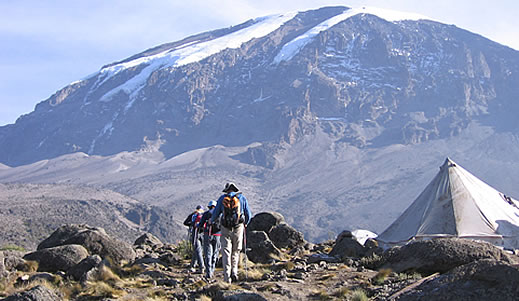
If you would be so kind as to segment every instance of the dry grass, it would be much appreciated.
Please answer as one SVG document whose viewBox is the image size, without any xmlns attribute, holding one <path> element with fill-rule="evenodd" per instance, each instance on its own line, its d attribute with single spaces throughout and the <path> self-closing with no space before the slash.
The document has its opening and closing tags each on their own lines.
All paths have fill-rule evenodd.
<svg viewBox="0 0 519 301">
<path fill-rule="evenodd" d="M 146 288 L 152 287 L 154 285 L 148 281 L 150 280 L 146 278 L 132 278 L 130 279 L 124 279 L 122 283 L 123 283 L 125 287 L 129 287 L 141 289 Z"/>
<path fill-rule="evenodd" d="M 364 290 L 360 289 L 357 289 L 352 292 L 351 299 L 353 301 L 368 301 L 369 299 L 366 294 Z"/>
<path fill-rule="evenodd" d="M 273 288 L 277 286 L 273 283 L 267 283 L 267 284 L 261 287 L 258 287 L 258 290 L 261 291 L 269 291 L 273 289 Z"/>
<path fill-rule="evenodd" d="M 86 296 L 94 298 L 119 298 L 123 297 L 126 293 L 125 291 L 112 287 L 108 283 L 100 281 L 95 281 L 93 282 L 88 282 L 86 288 L 77 296 Z"/>
<path fill-rule="evenodd" d="M 59 290 L 62 294 L 64 299 L 66 300 L 70 300 L 74 298 L 73 297 L 78 295 L 81 292 L 82 288 L 80 284 L 78 283 L 71 283 L 69 282 L 62 286 L 60 286 Z"/>
<path fill-rule="evenodd" d="M 243 270 L 239 271 L 239 278 L 242 279 L 246 279 L 250 281 L 257 281 L 262 280 L 263 276 L 266 274 L 270 273 L 271 271 L 270 269 L 263 266 L 253 266 L 252 268 L 248 268 L 247 271 Z"/>
<path fill-rule="evenodd" d="M 99 268 L 99 272 L 96 278 L 96 280 L 103 282 L 105 282 L 112 285 L 119 283 L 122 281 L 120 277 L 111 270 L 111 269 L 106 266 L 102 266 Z"/>
<path fill-rule="evenodd" d="M 200 297 L 200 301 L 210 301 L 213 299 L 211 298 L 210 297 L 205 295 L 201 295 Z"/>
<path fill-rule="evenodd" d="M 1 247 L 0 246 L 0 251 L 17 251 L 24 252 L 27 250 L 23 247 L 12 244 L 8 244 Z"/>
<path fill-rule="evenodd" d="M 330 274 L 325 274 L 318 278 L 316 279 L 320 281 L 325 281 L 333 278 L 337 276 L 335 273 L 328 273 Z"/>
<path fill-rule="evenodd" d="M 162 289 L 158 289 L 156 290 L 152 290 L 152 291 L 148 293 L 148 297 L 152 300 L 158 301 L 159 300 L 169 300 L 168 295 L 166 291 Z"/>
<path fill-rule="evenodd" d="M 24 272 L 31 273 L 36 272 L 38 269 L 39 263 L 36 261 L 24 261 L 24 262 L 20 270 Z"/>
<path fill-rule="evenodd" d="M 382 269 L 378 271 L 378 272 L 371 280 L 373 284 L 378 285 L 382 285 L 392 272 L 392 270 L 390 269 Z"/>
<path fill-rule="evenodd" d="M 132 265 L 130 266 L 124 266 L 124 267 L 120 269 L 119 274 L 120 276 L 125 277 L 132 277 L 136 276 L 141 273 L 145 270 L 142 266 L 138 265 Z"/>
<path fill-rule="evenodd" d="M 323 290 L 317 290 L 319 291 L 314 291 L 311 295 L 312 297 L 322 301 L 334 299 L 325 291 Z"/>
<path fill-rule="evenodd" d="M 423 277 L 420 273 L 414 272 L 410 273 L 399 273 L 398 275 L 398 279 L 401 280 L 417 280 L 423 278 Z"/>
<path fill-rule="evenodd" d="M 369 268 L 374 269 L 378 267 L 382 259 L 381 255 L 373 254 L 370 256 L 361 258 L 360 263 L 361 265 Z"/>
<path fill-rule="evenodd" d="M 334 296 L 340 299 L 345 299 L 351 292 L 349 288 L 347 287 L 342 287 L 333 293 L 333 297 Z"/>
<path fill-rule="evenodd" d="M 31 289 L 35 287 L 40 285 L 45 287 L 51 290 L 56 290 L 56 286 L 48 281 L 44 279 L 39 279 L 34 281 L 25 283 L 20 285 L 15 285 L 14 281 L 12 282 L 8 282 L 6 283 L 3 291 L 8 295 L 10 295 Z"/>
</svg>

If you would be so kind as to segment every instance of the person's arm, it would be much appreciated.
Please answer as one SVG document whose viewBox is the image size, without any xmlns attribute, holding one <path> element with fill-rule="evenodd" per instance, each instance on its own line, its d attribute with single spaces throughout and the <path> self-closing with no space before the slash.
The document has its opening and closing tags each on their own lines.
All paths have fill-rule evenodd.
<svg viewBox="0 0 519 301">
<path fill-rule="evenodd" d="M 250 222 L 251 216 L 252 214 L 248 205 L 248 202 L 246 198 L 242 193 L 240 196 L 242 196 L 241 197 L 243 212 L 245 216 L 244 224 L 246 225 Z"/>
<path fill-rule="evenodd" d="M 203 226 L 208 219 L 209 219 L 209 211 L 208 211 L 203 214 L 201 219 L 197 226 L 197 227 L 202 230 Z"/>
<path fill-rule="evenodd" d="M 212 222 L 210 223 L 214 223 L 217 218 L 218 218 L 222 211 L 222 204 L 224 196 L 223 194 L 217 201 L 216 207 L 215 207 L 210 221 Z"/>
</svg>

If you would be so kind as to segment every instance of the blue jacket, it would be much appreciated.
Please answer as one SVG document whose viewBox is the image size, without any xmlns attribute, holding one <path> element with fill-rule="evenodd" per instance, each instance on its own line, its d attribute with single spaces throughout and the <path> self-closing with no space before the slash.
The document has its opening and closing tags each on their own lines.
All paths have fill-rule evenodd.
<svg viewBox="0 0 519 301">
<path fill-rule="evenodd" d="M 246 226 L 250 222 L 251 216 L 251 212 L 249 208 L 248 202 L 245 196 L 241 193 L 232 192 L 228 194 L 231 195 L 232 196 L 237 194 L 240 202 L 241 214 L 244 218 L 244 223 Z M 211 218 L 211 222 L 214 222 L 223 212 L 223 200 L 224 198 L 227 194 L 222 194 L 217 201 L 217 204 L 214 210 L 213 214 Z"/>
</svg>

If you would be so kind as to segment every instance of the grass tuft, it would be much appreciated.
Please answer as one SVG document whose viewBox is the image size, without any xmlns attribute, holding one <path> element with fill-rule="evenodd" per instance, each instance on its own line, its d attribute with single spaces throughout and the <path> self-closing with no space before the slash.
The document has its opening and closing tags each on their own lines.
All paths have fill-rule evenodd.
<svg viewBox="0 0 519 301">
<path fill-rule="evenodd" d="M 353 301 L 367 301 L 369 300 L 364 290 L 360 289 L 357 289 L 352 292 L 351 299 Z"/>
<path fill-rule="evenodd" d="M 35 272 L 38 270 L 39 264 L 37 261 L 33 261 L 27 260 L 26 262 L 25 260 L 20 270 L 24 272 L 31 273 Z"/>
<path fill-rule="evenodd" d="M 347 287 L 342 287 L 333 293 L 333 297 L 334 296 L 340 299 L 345 299 L 350 293 L 350 289 Z"/>
<path fill-rule="evenodd" d="M 390 269 L 382 269 L 378 271 L 378 272 L 372 279 L 372 283 L 376 285 L 382 285 L 391 273 L 393 271 Z"/>
<path fill-rule="evenodd" d="M 97 279 L 99 281 L 105 282 L 111 285 L 121 282 L 121 278 L 116 274 L 109 268 L 106 266 L 100 266 L 99 271 Z"/>
<path fill-rule="evenodd" d="M 213 299 L 208 296 L 202 294 L 200 297 L 200 301 L 210 301 Z"/>
<path fill-rule="evenodd" d="M 100 281 L 95 281 L 93 282 L 89 282 L 86 287 L 79 295 L 81 297 L 85 297 L 87 296 L 93 298 L 119 298 L 125 296 L 125 291 L 117 289 L 109 285 L 108 283 Z"/>
<path fill-rule="evenodd" d="M 334 273 L 328 273 L 330 274 L 325 274 L 318 278 L 317 280 L 321 281 L 325 281 L 333 278 L 337 275 Z"/>
<path fill-rule="evenodd" d="M 178 253 L 181 258 L 186 259 L 191 259 L 192 255 L 192 248 L 191 244 L 189 240 L 183 240 L 179 242 L 176 248 L 176 252 Z"/>
<path fill-rule="evenodd" d="M 312 295 L 313 298 L 318 298 L 316 299 L 320 300 L 324 301 L 333 299 L 327 292 L 323 290 L 318 290 L 320 291 L 315 291 Z"/>
</svg>

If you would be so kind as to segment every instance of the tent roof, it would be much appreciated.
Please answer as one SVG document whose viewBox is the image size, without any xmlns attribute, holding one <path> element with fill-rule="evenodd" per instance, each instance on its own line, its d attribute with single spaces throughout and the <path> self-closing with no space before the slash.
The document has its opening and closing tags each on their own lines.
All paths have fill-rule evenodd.
<svg viewBox="0 0 519 301">
<path fill-rule="evenodd" d="M 519 202 L 506 196 L 482 181 L 451 160 L 448 157 L 435 177 L 417 198 L 396 221 L 387 228 L 377 239 L 382 242 L 394 244 L 404 243 L 414 238 L 422 238 L 444 236 L 450 236 L 474 238 L 494 238 L 517 237 L 519 233 Z"/>
</svg>

